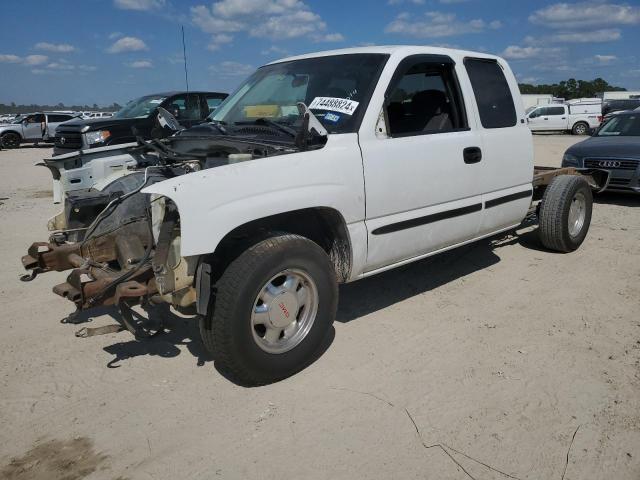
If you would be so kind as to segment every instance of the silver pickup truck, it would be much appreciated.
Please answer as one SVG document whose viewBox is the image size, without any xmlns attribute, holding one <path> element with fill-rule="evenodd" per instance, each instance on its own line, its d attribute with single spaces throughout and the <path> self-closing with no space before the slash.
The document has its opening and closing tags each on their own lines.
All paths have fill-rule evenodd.
<svg viewBox="0 0 640 480">
<path fill-rule="evenodd" d="M 13 123 L 0 125 L 0 145 L 4 148 L 17 148 L 24 143 L 37 143 L 43 141 L 48 141 L 54 137 L 57 126 L 66 121 L 73 119 L 79 115 L 71 113 L 49 112 L 41 112 L 26 115 Z"/>
</svg>

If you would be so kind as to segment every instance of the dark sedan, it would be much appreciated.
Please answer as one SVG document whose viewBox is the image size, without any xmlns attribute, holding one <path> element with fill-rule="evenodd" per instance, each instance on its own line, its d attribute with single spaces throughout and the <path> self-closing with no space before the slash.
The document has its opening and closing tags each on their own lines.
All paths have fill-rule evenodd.
<svg viewBox="0 0 640 480">
<path fill-rule="evenodd" d="M 640 193 L 640 112 L 631 111 L 619 113 L 604 124 L 589 138 L 572 146 L 565 152 L 562 162 L 563 167 L 591 168 L 609 171 L 610 177 L 607 190 L 628 191 Z"/>
</svg>

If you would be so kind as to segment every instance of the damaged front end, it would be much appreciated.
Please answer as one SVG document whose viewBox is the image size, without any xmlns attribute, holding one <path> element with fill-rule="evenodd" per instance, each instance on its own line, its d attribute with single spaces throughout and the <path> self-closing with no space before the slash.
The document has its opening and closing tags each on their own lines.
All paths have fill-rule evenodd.
<svg viewBox="0 0 640 480">
<path fill-rule="evenodd" d="M 195 313 L 196 294 L 194 277 L 200 257 L 181 257 L 180 215 L 171 199 L 158 195 L 141 193 L 144 187 L 178 176 L 248 160 L 300 151 L 295 145 L 287 142 L 267 142 L 247 137 L 234 138 L 212 135 L 203 127 L 191 134 L 185 132 L 169 139 L 148 141 L 131 147 L 132 157 L 144 160 L 126 167 L 126 174 L 119 172 L 112 180 L 103 181 L 100 187 L 62 192 L 63 211 L 48 223 L 53 232 L 47 242 L 34 242 L 22 260 L 22 265 L 31 272 L 21 278 L 27 282 L 46 272 L 71 270 L 65 282 L 53 287 L 53 292 L 74 303 L 78 312 L 100 306 L 116 306 L 121 310 L 124 326 L 137 335 L 146 335 L 136 324 L 130 311 L 133 305 L 150 305 L 167 303 L 184 313 Z M 65 175 L 74 175 L 71 168 Z"/>
</svg>

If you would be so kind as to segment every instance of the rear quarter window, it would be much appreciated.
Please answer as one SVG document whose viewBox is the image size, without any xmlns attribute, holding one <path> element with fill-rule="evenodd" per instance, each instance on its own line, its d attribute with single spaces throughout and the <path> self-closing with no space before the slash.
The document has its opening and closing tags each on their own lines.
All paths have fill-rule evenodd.
<svg viewBox="0 0 640 480">
<path fill-rule="evenodd" d="M 494 60 L 466 58 L 464 63 L 471 82 L 479 112 L 481 123 L 484 128 L 502 128 L 515 126 L 517 122 L 516 112 L 510 89 L 501 66 Z"/>
</svg>

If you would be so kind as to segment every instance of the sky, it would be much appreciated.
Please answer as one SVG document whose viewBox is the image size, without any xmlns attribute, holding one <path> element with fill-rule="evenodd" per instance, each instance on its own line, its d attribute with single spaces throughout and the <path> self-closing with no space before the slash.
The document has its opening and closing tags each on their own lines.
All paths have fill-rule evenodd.
<svg viewBox="0 0 640 480">
<path fill-rule="evenodd" d="M 113 102 L 122 103 L 148 93 L 185 89 L 181 26 L 184 26 L 190 89 L 230 92 L 258 66 L 289 55 L 354 46 L 404 44 L 435 45 L 501 54 L 509 61 L 519 81 L 529 83 L 553 83 L 570 77 L 591 80 L 599 76 L 616 85 L 640 91 L 640 0 L 568 2 L 540 0 L 222 0 L 38 0 L 22 1 L 4 0 L 0 36 L 0 103 L 83 104 L 109 105 Z"/>
</svg>

